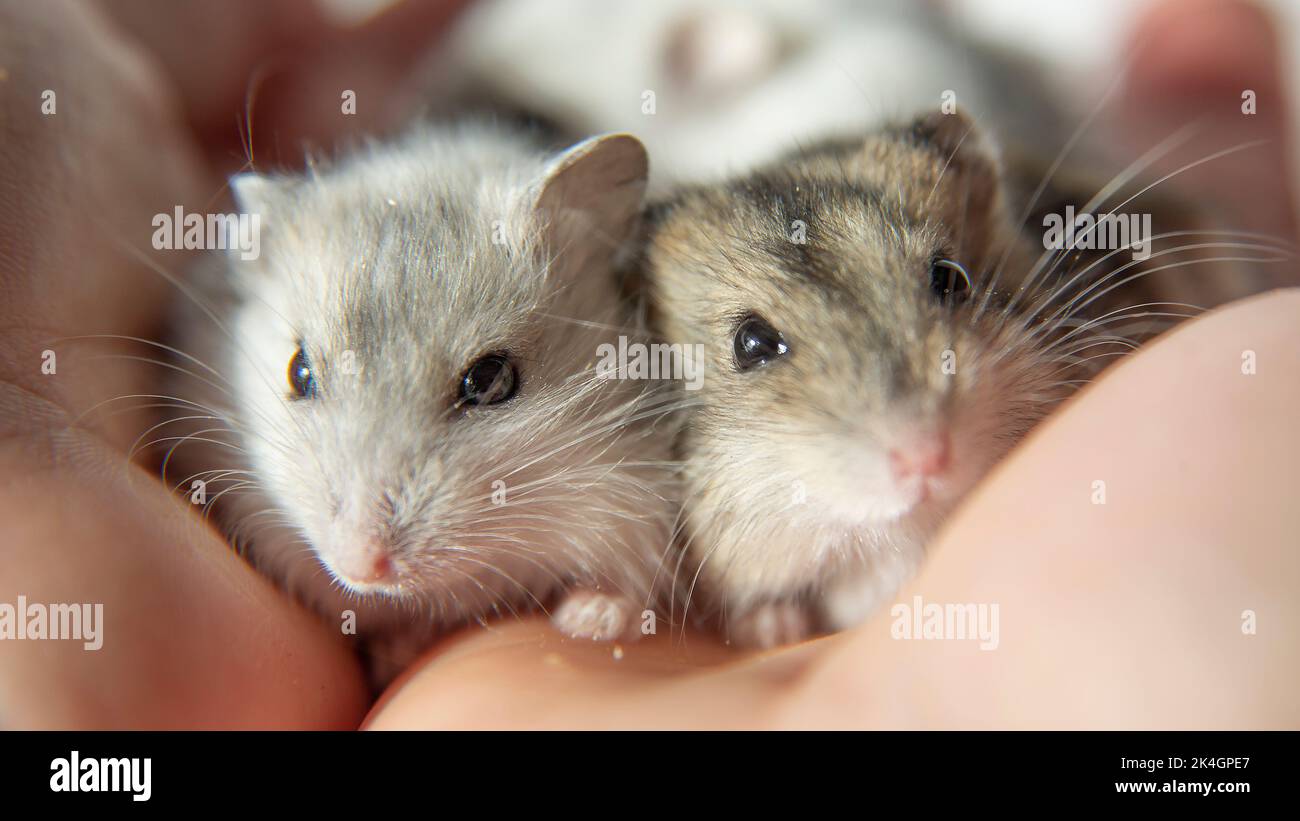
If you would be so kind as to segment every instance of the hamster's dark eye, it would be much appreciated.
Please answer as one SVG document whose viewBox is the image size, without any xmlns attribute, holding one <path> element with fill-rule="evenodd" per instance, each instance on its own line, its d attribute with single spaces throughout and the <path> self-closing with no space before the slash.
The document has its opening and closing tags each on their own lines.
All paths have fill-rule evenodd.
<svg viewBox="0 0 1300 821">
<path fill-rule="evenodd" d="M 930 272 L 930 288 L 933 294 L 942 302 L 958 302 L 970 286 L 970 279 L 964 268 L 958 263 L 952 260 L 936 256 L 931 265 Z"/>
<path fill-rule="evenodd" d="M 299 347 L 291 359 L 288 369 L 288 379 L 295 398 L 314 398 L 317 394 L 317 385 L 311 365 L 303 349 Z"/>
<path fill-rule="evenodd" d="M 475 361 L 466 372 L 461 381 L 459 392 L 459 402 L 476 405 L 490 405 L 506 401 L 514 395 L 517 387 L 517 378 L 515 368 L 507 356 L 503 354 L 489 354 Z"/>
<path fill-rule="evenodd" d="M 751 315 L 742 320 L 736 331 L 734 339 L 734 351 L 737 368 L 742 371 L 767 364 L 771 360 L 787 354 L 789 348 L 781 333 L 760 317 Z"/>
</svg>

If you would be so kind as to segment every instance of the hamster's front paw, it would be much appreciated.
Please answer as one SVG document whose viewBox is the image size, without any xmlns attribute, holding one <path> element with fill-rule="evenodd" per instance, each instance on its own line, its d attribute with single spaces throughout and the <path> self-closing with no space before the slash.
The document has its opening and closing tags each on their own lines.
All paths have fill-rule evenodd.
<svg viewBox="0 0 1300 821">
<path fill-rule="evenodd" d="M 919 566 L 920 554 L 899 551 L 882 554 L 867 568 L 855 574 L 849 574 L 828 588 L 823 598 L 823 615 L 829 628 L 833 630 L 844 630 L 864 623 L 893 599 L 908 580 L 914 576 Z"/>
<path fill-rule="evenodd" d="M 797 643 L 815 634 L 813 619 L 805 606 L 789 601 L 777 601 L 762 604 L 730 620 L 728 626 L 728 641 L 733 644 L 749 648 L 768 649 L 787 644 Z"/>
<path fill-rule="evenodd" d="M 569 637 L 604 641 L 635 638 L 638 634 L 632 630 L 636 609 L 632 601 L 627 598 L 585 589 L 580 589 L 569 592 L 551 615 L 552 622 L 556 628 Z"/>
</svg>

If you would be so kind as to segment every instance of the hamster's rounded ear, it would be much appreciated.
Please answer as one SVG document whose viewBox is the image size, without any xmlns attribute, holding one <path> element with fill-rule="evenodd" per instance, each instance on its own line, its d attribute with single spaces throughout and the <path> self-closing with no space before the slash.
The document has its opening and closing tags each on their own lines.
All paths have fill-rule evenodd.
<svg viewBox="0 0 1300 821">
<path fill-rule="evenodd" d="M 608 263 L 636 230 L 648 177 L 648 157 L 641 142 L 629 134 L 608 134 L 587 139 L 566 150 L 548 165 L 538 186 L 533 208 L 543 224 L 549 253 L 568 257 L 567 263 L 580 265 L 585 262 Z"/>
<path fill-rule="evenodd" d="M 942 168 L 940 177 L 951 189 L 962 192 L 960 208 L 966 213 L 986 213 L 1000 202 L 1001 161 L 996 148 L 969 117 L 959 112 L 948 113 L 933 111 L 914 120 L 904 129 L 912 142 L 933 152 Z"/>
<path fill-rule="evenodd" d="M 921 116 L 914 120 L 906 130 L 916 142 L 931 147 L 943 156 L 950 169 L 997 176 L 999 165 L 999 159 L 995 148 L 970 117 L 959 111 L 948 113 L 937 110 Z"/>
</svg>

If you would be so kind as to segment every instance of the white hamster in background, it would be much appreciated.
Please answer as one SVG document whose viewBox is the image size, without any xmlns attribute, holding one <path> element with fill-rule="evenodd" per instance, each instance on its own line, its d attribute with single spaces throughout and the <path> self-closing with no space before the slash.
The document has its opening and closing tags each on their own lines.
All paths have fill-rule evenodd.
<svg viewBox="0 0 1300 821">
<path fill-rule="evenodd" d="M 950 103 L 974 118 L 992 135 L 1029 126 L 1044 144 L 1061 145 L 1050 99 L 1012 55 L 987 48 L 951 29 L 945 16 L 925 4 L 887 0 L 655 0 L 485 0 L 467 8 L 429 68 L 441 98 L 490 99 L 503 106 L 521 108 L 577 134 L 621 130 L 638 135 L 652 158 L 651 193 L 666 192 L 673 184 L 715 181 L 773 160 L 802 145 L 838 136 L 850 136 Z"/>
<path fill-rule="evenodd" d="M 206 480 L 208 503 L 255 564 L 337 624 L 346 610 L 356 612 L 357 632 L 379 644 L 420 647 L 439 627 L 546 603 L 567 590 L 551 617 L 569 635 L 606 639 L 638 633 L 644 609 L 655 607 L 654 582 L 675 516 L 666 460 L 672 436 L 658 430 L 659 408 L 671 397 L 657 382 L 594 378 L 597 349 L 622 334 L 633 335 L 612 262 L 637 224 L 648 163 L 641 144 L 625 134 L 591 138 L 554 157 L 511 128 L 473 124 L 424 126 L 301 176 L 240 175 L 231 182 L 241 211 L 261 216 L 261 257 L 245 262 L 237 251 L 207 259 L 197 293 L 225 329 L 190 304 L 176 347 L 195 358 L 177 396 L 197 403 L 187 424 L 206 431 L 182 443 L 166 472 L 171 480 Z"/>
</svg>

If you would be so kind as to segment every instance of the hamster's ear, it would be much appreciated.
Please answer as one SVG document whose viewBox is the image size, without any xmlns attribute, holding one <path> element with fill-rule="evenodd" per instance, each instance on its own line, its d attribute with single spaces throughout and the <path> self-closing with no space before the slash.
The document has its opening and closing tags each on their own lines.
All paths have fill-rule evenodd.
<svg viewBox="0 0 1300 821">
<path fill-rule="evenodd" d="M 994 144 L 986 138 L 972 120 L 963 113 L 935 111 L 915 119 L 906 130 L 914 143 L 927 147 L 938 155 L 943 168 L 942 176 L 965 193 L 960 208 L 965 212 L 985 213 L 998 204 L 1001 173 L 1001 162 Z"/>
<path fill-rule="evenodd" d="M 625 134 L 610 134 L 590 138 L 566 150 L 548 166 L 538 187 L 534 208 L 544 228 L 547 250 L 555 266 L 579 272 L 587 264 L 608 264 L 636 230 L 647 181 L 648 159 L 644 147 L 635 137 Z"/>
<path fill-rule="evenodd" d="M 994 146 L 968 116 L 960 112 L 946 113 L 937 110 L 916 118 L 908 128 L 909 135 L 917 142 L 932 148 L 943 156 L 950 170 L 967 172 L 973 175 L 995 178 L 999 172 L 1000 163 Z"/>
</svg>

